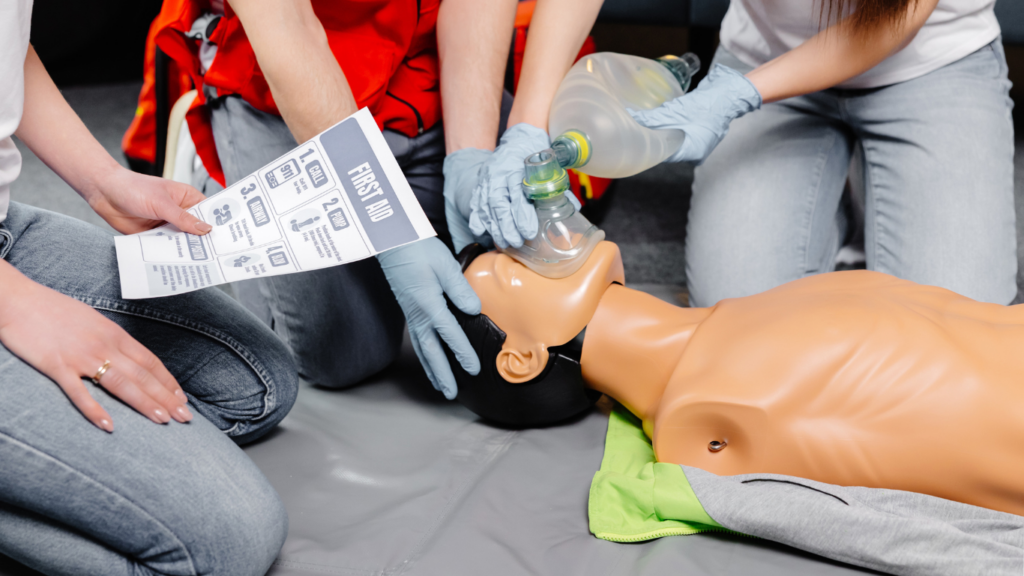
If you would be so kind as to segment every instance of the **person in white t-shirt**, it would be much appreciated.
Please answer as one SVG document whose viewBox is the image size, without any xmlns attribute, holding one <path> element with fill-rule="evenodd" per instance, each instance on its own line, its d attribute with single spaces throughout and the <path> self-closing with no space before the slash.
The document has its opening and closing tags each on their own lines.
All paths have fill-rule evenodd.
<svg viewBox="0 0 1024 576">
<path fill-rule="evenodd" d="M 733 0 L 721 28 L 721 43 L 709 75 L 696 90 L 653 110 L 632 112 L 638 122 L 650 128 L 682 129 L 687 135 L 679 151 L 667 161 L 697 163 L 686 237 L 686 269 L 692 305 L 709 307 L 724 298 L 750 295 L 806 275 L 831 271 L 849 225 L 840 202 L 854 154 L 862 167 L 865 199 L 864 228 L 866 267 L 920 283 L 944 287 L 979 301 L 1008 304 L 1016 297 L 1016 246 L 1013 186 L 1013 132 L 1006 62 L 991 0 Z"/>
<path fill-rule="evenodd" d="M 44 574 L 106 575 L 159 574 L 212 574 L 262 576 L 276 557 L 288 532 L 285 508 L 270 483 L 237 446 L 268 433 L 289 411 L 297 395 L 297 369 L 289 351 L 269 328 L 218 289 L 148 300 L 122 300 L 113 237 L 99 227 L 10 200 L 10 185 L 20 173 L 21 158 L 12 133 L 87 200 L 114 229 L 126 233 L 142 231 L 167 221 L 190 233 L 203 235 L 212 229 L 184 210 L 204 198 L 191 186 L 129 172 L 105 151 L 62 97 L 29 42 L 32 0 L 0 0 L 0 496 L 0 552 Z"/>
</svg>

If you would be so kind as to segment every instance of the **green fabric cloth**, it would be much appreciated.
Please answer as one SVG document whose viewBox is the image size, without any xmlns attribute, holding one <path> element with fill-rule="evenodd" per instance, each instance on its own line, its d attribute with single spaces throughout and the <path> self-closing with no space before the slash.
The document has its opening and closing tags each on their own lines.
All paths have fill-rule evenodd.
<svg viewBox="0 0 1024 576">
<path fill-rule="evenodd" d="M 600 469 L 595 475 L 591 486 L 588 506 L 590 530 L 597 538 L 619 542 L 636 542 L 674 535 L 685 535 L 708 531 L 727 531 L 707 514 L 694 493 L 680 465 L 656 462 L 652 444 L 643 431 L 641 421 L 617 403 L 610 415 L 604 455 Z"/>
</svg>

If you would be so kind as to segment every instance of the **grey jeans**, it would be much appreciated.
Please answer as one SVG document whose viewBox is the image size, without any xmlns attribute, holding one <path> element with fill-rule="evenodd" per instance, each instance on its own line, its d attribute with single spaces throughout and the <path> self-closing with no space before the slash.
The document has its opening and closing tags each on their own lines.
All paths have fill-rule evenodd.
<svg viewBox="0 0 1024 576">
<path fill-rule="evenodd" d="M 886 87 L 864 90 L 831 89 L 766 105 L 732 123 L 728 135 L 696 172 L 686 238 L 686 264 L 691 303 L 707 307 L 722 299 L 753 294 L 807 275 L 831 271 L 847 225 L 839 205 L 856 141 L 863 149 L 865 200 L 865 250 L 868 268 L 924 284 L 941 286 L 977 300 L 1007 304 L 1016 296 L 1016 241 L 1013 184 L 1013 131 L 1006 63 L 1000 38 L 969 56 L 923 76 Z M 714 60 L 745 73 L 751 69 L 721 47 Z"/>
<path fill-rule="evenodd" d="M 263 575 L 280 550 L 287 532 L 287 516 L 277 493 L 236 443 L 250 442 L 271 430 L 291 408 L 297 393 L 297 373 L 289 353 L 272 332 L 224 293 L 214 289 L 152 300 L 122 300 L 112 236 L 87 223 L 14 202 L 0 230 L 0 255 L 30 279 L 90 305 L 118 324 L 160 358 L 188 395 L 195 418 L 188 424 L 156 425 L 85 379 L 93 397 L 109 412 L 117 428 L 111 435 L 98 429 L 80 414 L 57 385 L 6 349 L 0 346 L 0 552 L 48 575 L 101 576 L 211 574 L 249 576 Z"/>
</svg>

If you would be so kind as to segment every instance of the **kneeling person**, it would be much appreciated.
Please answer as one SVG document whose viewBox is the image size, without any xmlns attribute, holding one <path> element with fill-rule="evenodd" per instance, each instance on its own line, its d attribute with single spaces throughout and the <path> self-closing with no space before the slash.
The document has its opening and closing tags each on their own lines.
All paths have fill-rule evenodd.
<svg viewBox="0 0 1024 576">
<path fill-rule="evenodd" d="M 465 313 L 479 313 L 479 301 L 465 281 L 448 247 L 444 212 L 442 164 L 447 144 L 442 130 L 438 48 L 434 30 L 441 11 L 438 2 L 409 0 L 360 2 L 316 0 L 295 3 L 278 0 L 233 0 L 208 15 L 209 4 L 193 0 L 166 0 L 158 24 L 157 44 L 191 74 L 203 96 L 209 123 L 192 133 L 206 168 L 222 184 L 232 184 L 365 106 L 372 112 L 420 204 L 439 236 L 384 252 L 377 257 L 332 268 L 247 281 L 233 285 L 241 302 L 272 328 L 291 348 L 303 377 L 318 386 L 346 387 L 381 371 L 398 356 L 406 319 L 415 349 L 432 383 L 450 399 L 456 395 L 455 381 L 440 342 L 445 339 L 465 369 L 475 373 L 480 368 L 475 354 L 446 305 L 445 294 Z M 508 1 L 472 7 L 477 14 L 498 10 Z M 205 40 L 201 48 L 193 39 L 193 29 L 202 29 Z M 492 148 L 498 126 L 496 111 L 489 141 Z M 498 65 L 504 65 L 503 53 L 498 52 Z M 212 182 L 208 194 L 221 188 Z"/>
<path fill-rule="evenodd" d="M 9 201 L 9 188 L 20 170 L 21 158 L 10 136 L 14 134 L 88 201 L 91 207 L 119 232 L 135 233 L 167 221 L 192 234 L 206 234 L 211 228 L 184 211 L 204 197 L 190 186 L 129 172 L 108 155 L 68 106 L 29 44 L 30 0 L 19 0 L 0 7 L 0 227 L 0 344 L 0 552 L 46 574 L 125 575 L 142 573 L 263 576 L 283 544 L 287 531 L 287 514 L 273 487 L 237 446 L 263 436 L 285 416 L 297 396 L 297 374 L 290 354 L 270 330 L 219 290 L 210 290 L 152 300 L 122 301 L 113 237 L 87 223 Z"/>
</svg>

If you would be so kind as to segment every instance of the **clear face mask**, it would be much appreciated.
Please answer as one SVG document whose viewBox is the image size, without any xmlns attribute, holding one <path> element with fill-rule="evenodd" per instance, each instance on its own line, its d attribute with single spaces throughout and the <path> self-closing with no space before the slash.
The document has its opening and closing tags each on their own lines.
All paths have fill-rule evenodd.
<svg viewBox="0 0 1024 576">
<path fill-rule="evenodd" d="M 536 208 L 539 222 L 537 237 L 527 240 L 521 248 L 509 247 L 501 250 L 544 277 L 556 279 L 566 277 L 578 270 L 584 264 L 597 243 L 604 239 L 605 233 L 578 212 L 565 194 L 570 192 L 568 174 L 559 164 L 555 151 L 548 149 L 531 155 L 524 160 L 525 168 L 524 189 Z"/>
</svg>

